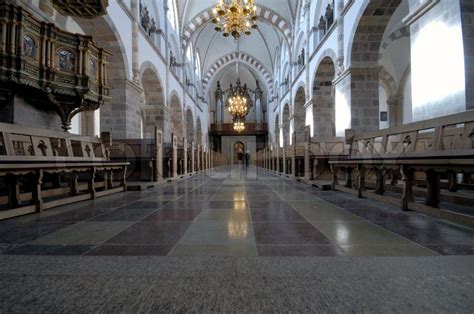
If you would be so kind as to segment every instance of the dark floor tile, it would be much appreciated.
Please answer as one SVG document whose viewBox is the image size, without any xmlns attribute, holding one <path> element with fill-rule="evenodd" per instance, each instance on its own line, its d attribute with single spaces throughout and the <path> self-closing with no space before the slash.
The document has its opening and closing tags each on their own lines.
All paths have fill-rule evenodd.
<svg viewBox="0 0 474 314">
<path fill-rule="evenodd" d="M 178 242 L 190 225 L 190 222 L 139 222 L 126 229 L 107 241 L 107 244 L 138 244 L 161 245 L 174 245 Z"/>
<path fill-rule="evenodd" d="M 182 210 L 162 209 L 142 220 L 147 221 L 194 221 L 201 212 L 201 210 L 188 210 L 186 209 Z"/>
<path fill-rule="evenodd" d="M 174 245 L 101 245 L 88 252 L 86 255 L 97 256 L 166 256 L 170 252 Z"/>
<path fill-rule="evenodd" d="M 262 201 L 248 201 L 248 204 L 249 208 L 268 208 L 278 210 L 293 210 L 293 208 L 287 203 L 281 200 L 279 201 L 274 201 L 270 202 Z"/>
<path fill-rule="evenodd" d="M 90 250 L 93 246 L 83 245 L 23 245 L 10 250 L 5 252 L 2 254 L 15 255 L 55 255 L 70 256 L 81 255 Z"/>
<path fill-rule="evenodd" d="M 40 223 L 74 223 L 93 218 L 93 217 L 101 215 L 108 212 L 114 210 L 109 208 L 105 209 L 93 208 L 95 209 L 77 209 L 71 210 L 46 217 L 42 218 L 37 221 Z"/>
<path fill-rule="evenodd" d="M 124 221 L 138 221 L 151 214 L 154 210 L 140 209 L 136 209 L 124 207 L 106 213 L 95 217 L 87 221 L 101 222 Z"/>
<path fill-rule="evenodd" d="M 37 222 L 25 224 L 20 227 L 14 228 L 9 230 L 1 231 L 0 234 L 0 244 L 11 243 L 15 243 L 20 244 L 32 241 L 36 239 L 46 235 L 57 231 L 63 228 L 70 226 L 73 223 L 48 223 Z"/>
<path fill-rule="evenodd" d="M 425 246 L 443 255 L 474 255 L 474 245 L 427 245 Z"/>
<path fill-rule="evenodd" d="M 474 232 L 469 230 L 462 231 L 439 223 L 428 221 L 413 221 L 411 222 L 374 222 L 377 224 L 393 232 L 403 236 L 415 242 L 425 245 L 474 245 Z"/>
<path fill-rule="evenodd" d="M 406 213 L 402 213 L 399 209 L 399 212 L 393 212 L 386 210 L 374 208 L 369 206 L 361 207 L 344 208 L 348 211 L 358 216 L 370 221 L 411 221 L 418 219 L 412 215 Z"/>
<path fill-rule="evenodd" d="M 312 225 L 306 222 L 269 223 L 254 222 L 253 225 L 255 238 L 257 245 L 262 244 L 291 244 L 297 245 L 312 244 L 331 244 L 329 240 Z"/>
<path fill-rule="evenodd" d="M 178 201 L 174 201 L 162 207 L 161 210 L 200 210 L 204 208 L 208 205 L 208 204 L 207 200 L 206 202 Z"/>
<path fill-rule="evenodd" d="M 244 201 L 210 201 L 208 205 L 208 208 L 220 208 L 222 209 L 245 208 L 247 207 L 247 203 Z"/>
<path fill-rule="evenodd" d="M 305 220 L 299 213 L 292 209 L 258 208 L 251 208 L 250 212 L 251 212 L 252 221 L 255 222 L 274 221 L 279 222 L 302 221 L 304 222 Z"/>
<path fill-rule="evenodd" d="M 159 200 L 155 201 L 139 201 L 129 204 L 123 207 L 134 209 L 150 209 L 155 210 L 160 208 L 164 206 L 169 203 L 170 203 L 170 201 Z"/>
<path fill-rule="evenodd" d="M 342 250 L 335 246 L 329 245 L 308 245 L 304 246 L 292 245 L 257 245 L 257 251 L 259 256 L 344 256 L 345 254 Z"/>
</svg>

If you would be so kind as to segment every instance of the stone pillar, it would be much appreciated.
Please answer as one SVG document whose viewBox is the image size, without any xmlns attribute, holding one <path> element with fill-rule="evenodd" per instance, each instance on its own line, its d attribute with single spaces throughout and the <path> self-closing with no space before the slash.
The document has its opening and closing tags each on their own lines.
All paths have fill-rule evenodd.
<svg viewBox="0 0 474 314">
<path fill-rule="evenodd" d="M 337 19 L 337 30 L 338 40 L 337 47 L 338 51 L 337 56 L 338 54 L 336 69 L 336 73 L 340 74 L 345 71 L 344 70 L 345 53 L 344 50 L 344 16 L 342 13 L 344 6 L 344 0 L 337 0 L 336 15 L 337 13 L 336 21 Z"/>
<path fill-rule="evenodd" d="M 402 114 L 403 106 L 403 96 L 391 96 L 387 101 L 388 108 L 389 126 L 390 127 L 398 126 L 403 124 L 403 112 Z"/>
<path fill-rule="evenodd" d="M 160 132 L 156 126 L 154 131 L 155 137 L 155 152 L 154 173 L 154 178 L 153 178 L 155 182 L 161 182 L 163 178 L 163 151 L 162 147 L 163 143 L 163 136 L 161 130 Z"/>
<path fill-rule="evenodd" d="M 194 173 L 196 171 L 195 168 L 195 146 L 194 142 L 192 142 L 191 147 L 191 173 Z"/>
<path fill-rule="evenodd" d="M 376 66 L 369 66 L 367 67 L 352 67 L 348 69 L 334 81 L 336 88 L 336 136 L 344 136 L 344 129 L 354 129 L 359 132 L 367 132 L 379 129 L 379 74 L 382 67 Z M 348 110 L 350 110 L 350 119 L 347 115 Z"/>
<path fill-rule="evenodd" d="M 283 174 L 287 175 L 286 174 L 286 163 L 287 165 L 286 156 L 286 148 L 284 148 L 286 147 L 282 148 L 282 152 L 283 168 Z"/>
<path fill-rule="evenodd" d="M 172 140 L 172 148 L 173 164 L 172 168 L 173 166 L 172 176 L 173 178 L 177 178 L 178 176 L 178 156 L 177 147 L 177 136 L 175 135 L 173 135 Z"/>
<path fill-rule="evenodd" d="M 138 5 L 138 0 L 131 0 L 130 4 L 130 8 L 132 13 L 133 20 L 132 21 L 132 62 L 133 82 L 139 82 L 139 46 L 138 39 L 139 33 L 138 26 L 140 15 L 138 11 L 139 10 Z"/>
<path fill-rule="evenodd" d="M 196 171 L 200 171 L 202 170 L 201 167 L 201 146 L 202 145 L 198 144 L 197 149 L 197 167 Z"/>
<path fill-rule="evenodd" d="M 187 146 L 188 148 L 187 140 L 185 137 L 183 140 L 183 151 L 184 149 L 183 158 L 183 173 L 185 176 L 188 172 L 187 164 L 188 162 L 188 155 Z"/>
<path fill-rule="evenodd" d="M 464 57 L 466 96 L 466 109 L 474 109 L 474 2 L 471 0 L 461 0 L 461 17 L 463 36 Z"/>
</svg>

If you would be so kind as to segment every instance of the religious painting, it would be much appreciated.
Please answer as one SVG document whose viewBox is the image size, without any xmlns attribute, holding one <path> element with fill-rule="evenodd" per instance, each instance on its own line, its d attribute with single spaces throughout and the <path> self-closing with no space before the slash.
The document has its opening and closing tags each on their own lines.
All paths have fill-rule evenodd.
<svg viewBox="0 0 474 314">
<path fill-rule="evenodd" d="M 59 67 L 61 70 L 70 71 L 74 71 L 75 65 L 75 56 L 71 51 L 63 49 L 62 49 L 58 51 Z"/>
<path fill-rule="evenodd" d="M 23 55 L 33 59 L 36 59 L 37 50 L 37 46 L 35 40 L 29 35 L 25 35 L 23 39 Z"/>
</svg>

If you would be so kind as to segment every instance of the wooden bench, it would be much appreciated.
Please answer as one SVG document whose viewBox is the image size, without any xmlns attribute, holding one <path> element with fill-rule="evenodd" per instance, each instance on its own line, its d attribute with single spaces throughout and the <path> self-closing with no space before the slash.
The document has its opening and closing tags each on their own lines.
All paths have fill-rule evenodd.
<svg viewBox="0 0 474 314">
<path fill-rule="evenodd" d="M 346 159 L 334 159 L 329 161 L 332 167 L 334 188 L 338 185 L 338 170 L 343 169 L 346 173 L 346 187 L 353 187 L 357 189 L 357 194 L 360 198 L 367 189 L 366 180 L 369 174 L 375 175 L 375 193 L 382 196 L 386 190 L 385 186 L 388 173 L 392 175 L 392 184 L 396 183 L 397 175 L 400 174 L 403 181 L 403 191 L 401 199 L 401 207 L 405 210 L 415 206 L 413 188 L 417 181 L 426 182 L 425 205 L 432 207 L 437 207 L 441 199 L 441 179 L 446 180 L 448 189 L 455 192 L 459 187 L 458 176 L 463 176 L 465 182 L 469 182 L 474 169 L 474 109 L 461 113 L 433 119 L 412 123 L 383 130 L 361 134 L 357 134 L 352 130 L 346 130 L 346 140 L 350 147 L 350 156 Z M 357 177 L 356 183 L 353 179 L 353 172 Z"/>
<path fill-rule="evenodd" d="M 341 137 L 332 137 L 330 138 L 321 139 L 311 138 L 310 140 L 308 150 L 308 154 L 309 180 L 331 180 L 332 177 L 329 162 L 330 159 L 337 159 L 341 160 L 348 157 L 350 146 L 345 143 L 345 138 Z"/>
<path fill-rule="evenodd" d="M 110 135 L 104 133 L 102 139 L 91 137 L 74 135 L 67 133 L 26 127 L 12 124 L 0 123 L 0 192 L 0 219 L 4 219 L 35 212 L 41 212 L 46 209 L 75 202 L 90 199 L 126 190 L 126 176 L 127 162 L 110 162 L 108 152 L 111 142 Z M 118 186 L 114 183 L 114 171 L 119 171 Z"/>
<path fill-rule="evenodd" d="M 111 147 L 109 149 L 111 161 L 120 162 L 127 162 L 130 164 L 127 170 L 127 177 L 129 181 L 142 182 L 161 182 L 163 178 L 163 170 L 162 157 L 163 153 L 162 142 L 162 132 L 155 128 L 154 134 L 153 138 L 147 139 L 113 139 Z"/>
</svg>

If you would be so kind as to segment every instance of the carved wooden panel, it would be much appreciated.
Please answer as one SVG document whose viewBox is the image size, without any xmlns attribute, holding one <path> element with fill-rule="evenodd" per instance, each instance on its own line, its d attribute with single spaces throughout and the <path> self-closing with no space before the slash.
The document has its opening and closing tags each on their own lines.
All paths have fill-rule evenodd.
<svg viewBox="0 0 474 314">
<path fill-rule="evenodd" d="M 70 129 L 71 120 L 74 115 L 82 111 L 98 109 L 104 102 L 110 99 L 106 72 L 109 54 L 93 42 L 90 36 L 75 34 L 67 32 L 50 23 L 46 23 L 37 19 L 21 6 L 2 3 L 0 7 L 0 34 L 4 34 L 0 39 L 0 99 L 6 100 L 18 94 L 39 107 L 48 107 L 55 110 L 61 118 L 63 130 Z M 82 2 L 92 3 L 94 1 L 71 1 L 78 5 Z M 68 4 L 69 1 L 61 1 Z"/>
</svg>

